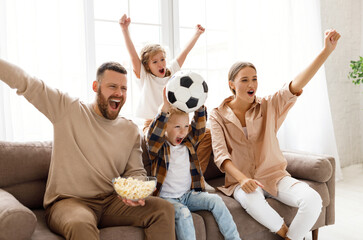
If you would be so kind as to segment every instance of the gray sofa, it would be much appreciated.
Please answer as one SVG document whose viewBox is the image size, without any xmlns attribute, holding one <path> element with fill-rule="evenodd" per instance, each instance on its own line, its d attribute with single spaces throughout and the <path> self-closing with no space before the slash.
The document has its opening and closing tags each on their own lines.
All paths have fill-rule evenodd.
<svg viewBox="0 0 363 240">
<path fill-rule="evenodd" d="M 44 211 L 42 205 L 52 148 L 51 142 L 29 142 L 21 143 L 0 141 L 0 240 L 30 239 L 35 240 L 43 239 L 50 240 L 63 238 L 51 232 L 46 225 L 44 218 Z M 335 162 L 333 157 L 288 151 L 283 151 L 288 163 L 288 170 L 292 176 L 301 179 L 306 182 L 320 194 L 323 200 L 323 208 L 320 216 L 313 228 L 315 230 L 313 235 L 317 233 L 317 229 L 324 226 L 333 224 L 335 219 Z M 281 239 L 251 218 L 234 199 L 217 192 L 222 197 L 233 216 L 241 236 L 244 240 Z M 194 222 L 198 240 L 206 240 L 223 239 L 212 215 L 206 211 L 200 211 L 193 214 Z M 115 240 L 120 239 L 144 239 L 143 229 L 129 226 L 100 228 L 100 235 L 101 239 Z M 223 174 L 216 168 L 212 158 L 205 173 L 205 178 L 209 184 L 215 187 L 223 184 Z M 285 220 L 289 225 L 297 210 L 272 199 L 267 199 L 269 203 Z M 145 169 L 150 170 L 146 153 L 143 154 Z"/>
</svg>

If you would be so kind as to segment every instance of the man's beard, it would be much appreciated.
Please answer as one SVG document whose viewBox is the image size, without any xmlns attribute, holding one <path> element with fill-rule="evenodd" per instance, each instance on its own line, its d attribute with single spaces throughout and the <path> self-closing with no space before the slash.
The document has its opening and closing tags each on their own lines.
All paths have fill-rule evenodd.
<svg viewBox="0 0 363 240">
<path fill-rule="evenodd" d="M 118 104 L 120 104 L 119 108 L 117 112 L 109 112 L 108 109 L 108 102 L 102 93 L 101 88 L 100 86 L 97 92 L 97 101 L 98 107 L 102 115 L 107 119 L 112 120 L 116 119 L 124 103 L 124 98 L 122 97 L 117 97 L 119 98 L 121 102 Z M 110 96 L 109 99 L 113 97 L 114 96 Z"/>
</svg>

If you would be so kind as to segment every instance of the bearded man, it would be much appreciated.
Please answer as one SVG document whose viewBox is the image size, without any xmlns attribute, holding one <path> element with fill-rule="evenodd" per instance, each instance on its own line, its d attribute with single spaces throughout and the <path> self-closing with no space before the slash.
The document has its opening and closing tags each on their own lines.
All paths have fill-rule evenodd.
<svg viewBox="0 0 363 240">
<path fill-rule="evenodd" d="M 43 81 L 30 76 L 18 67 L 0 59 L 0 79 L 12 88 L 17 89 L 17 94 L 22 95 L 52 122 L 54 129 L 53 148 L 44 201 L 47 223 L 51 230 L 63 236 L 67 239 L 99 239 L 99 227 L 130 225 L 144 228 L 146 239 L 175 239 L 174 212 L 172 205 L 159 198 L 152 197 L 134 202 L 127 200 L 121 200 L 114 191 L 111 180 L 116 177 L 142 176 L 146 174 L 142 161 L 142 154 L 140 144 L 140 136 L 138 128 L 132 121 L 118 116 L 121 109 L 127 98 L 127 72 L 123 66 L 114 62 L 109 62 L 100 66 L 97 72 L 97 80 L 93 82 L 93 90 L 97 93 L 94 103 L 87 104 L 60 91 L 47 86 Z"/>
</svg>

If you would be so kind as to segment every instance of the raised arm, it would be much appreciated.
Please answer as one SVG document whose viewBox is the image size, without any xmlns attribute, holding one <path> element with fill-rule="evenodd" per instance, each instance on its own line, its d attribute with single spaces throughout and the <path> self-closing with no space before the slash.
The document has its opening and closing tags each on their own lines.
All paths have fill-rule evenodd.
<svg viewBox="0 0 363 240">
<path fill-rule="evenodd" d="M 7 84 L 10 87 L 17 90 L 17 95 L 22 95 L 33 105 L 42 113 L 53 123 L 64 116 L 67 112 L 67 107 L 75 100 L 67 94 L 63 94 L 62 92 L 47 85 L 41 80 L 35 77 L 30 76 L 23 70 L 19 67 L 8 62 L 4 60 L 0 59 L 0 80 Z"/>
<path fill-rule="evenodd" d="M 207 113 L 206 108 L 204 105 L 202 106 L 194 112 L 194 116 L 189 128 L 189 132 L 188 136 L 192 143 L 192 144 L 196 146 L 201 140 L 204 137 L 206 129 Z"/>
<path fill-rule="evenodd" d="M 137 53 L 133 43 L 130 36 L 129 30 L 128 28 L 131 22 L 131 19 L 125 14 L 124 14 L 119 21 L 119 23 L 121 27 L 125 42 L 125 43 L 131 59 L 133 67 L 133 70 L 137 78 L 140 78 L 141 65 L 141 61 Z"/>
<path fill-rule="evenodd" d="M 290 85 L 290 89 L 291 93 L 296 94 L 300 92 L 305 85 L 309 82 L 324 63 L 329 56 L 334 50 L 340 37 L 340 34 L 334 30 L 328 30 L 325 32 L 324 47 L 318 55 L 313 61 L 306 69 L 296 76 L 294 80 L 292 81 Z"/>
<path fill-rule="evenodd" d="M 164 86 L 163 93 L 163 104 L 160 111 L 151 124 L 147 133 L 147 137 L 146 141 L 149 154 L 150 158 L 153 164 L 157 157 L 159 152 L 163 145 L 166 139 L 165 137 L 166 125 L 167 122 L 169 118 L 169 115 L 170 103 L 167 101 L 165 93 L 166 92 L 166 88 Z"/>
<path fill-rule="evenodd" d="M 177 58 L 177 62 L 181 68 L 187 56 L 196 43 L 199 38 L 201 34 L 203 34 L 205 30 L 202 26 L 198 24 L 196 27 L 196 31 L 192 38 L 191 39 Z"/>
</svg>

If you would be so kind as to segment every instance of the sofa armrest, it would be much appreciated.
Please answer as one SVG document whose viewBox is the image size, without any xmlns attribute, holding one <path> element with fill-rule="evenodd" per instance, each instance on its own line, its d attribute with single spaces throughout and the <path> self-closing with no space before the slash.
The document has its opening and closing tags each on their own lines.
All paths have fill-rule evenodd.
<svg viewBox="0 0 363 240">
<path fill-rule="evenodd" d="M 287 171 L 295 178 L 310 180 L 323 183 L 327 182 L 332 177 L 333 173 L 333 168 L 331 162 L 329 161 L 329 157 L 322 155 L 316 155 L 308 153 L 289 151 L 284 151 L 283 153 L 287 161 Z"/>
<path fill-rule="evenodd" d="M 35 229 L 37 222 L 36 216 L 31 210 L 27 208 L 23 205 L 12 195 L 4 190 L 0 188 L 0 239 L 11 239 L 15 240 L 20 239 L 30 239 Z"/>
<path fill-rule="evenodd" d="M 330 201 L 328 206 L 326 208 L 326 215 L 325 224 L 330 225 L 335 223 L 335 168 L 336 166 L 334 157 L 301 152 L 289 151 L 282 151 L 288 163 L 287 170 L 293 177 L 321 182 L 325 182 L 328 189 Z"/>
</svg>

